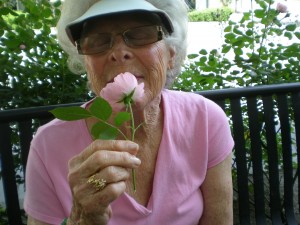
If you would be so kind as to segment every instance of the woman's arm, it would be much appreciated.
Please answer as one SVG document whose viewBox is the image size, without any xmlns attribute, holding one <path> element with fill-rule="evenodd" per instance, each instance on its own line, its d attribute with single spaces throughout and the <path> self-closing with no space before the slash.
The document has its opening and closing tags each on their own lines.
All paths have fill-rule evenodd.
<svg viewBox="0 0 300 225">
<path fill-rule="evenodd" d="M 233 192 L 232 181 L 231 166 L 232 158 L 231 153 L 224 161 L 217 165 L 209 169 L 208 169 L 206 177 L 201 187 L 201 190 L 203 194 L 204 202 L 204 211 L 199 223 L 199 225 L 233 225 L 233 207 L 232 203 L 233 199 Z"/>
</svg>

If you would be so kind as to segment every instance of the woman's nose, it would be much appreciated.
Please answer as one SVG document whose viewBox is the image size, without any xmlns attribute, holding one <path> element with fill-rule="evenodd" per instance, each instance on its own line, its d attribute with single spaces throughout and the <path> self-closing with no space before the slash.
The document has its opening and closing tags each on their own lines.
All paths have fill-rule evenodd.
<svg viewBox="0 0 300 225">
<path fill-rule="evenodd" d="M 114 61 L 115 62 L 119 62 L 121 63 L 131 59 L 133 56 L 132 51 L 131 53 L 131 48 L 127 46 L 122 36 L 123 35 L 115 35 L 110 54 L 110 60 Z"/>
</svg>

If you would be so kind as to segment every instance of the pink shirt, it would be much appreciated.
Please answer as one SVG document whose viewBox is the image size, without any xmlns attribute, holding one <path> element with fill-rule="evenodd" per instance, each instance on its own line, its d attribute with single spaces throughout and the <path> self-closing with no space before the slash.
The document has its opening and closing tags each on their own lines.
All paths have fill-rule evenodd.
<svg viewBox="0 0 300 225">
<path fill-rule="evenodd" d="M 197 225 L 203 211 L 203 200 L 200 188 L 208 169 L 223 161 L 232 151 L 233 143 L 227 118 L 221 108 L 211 101 L 196 94 L 164 90 L 162 96 L 162 100 L 164 115 L 164 126 L 162 138 L 158 154 L 153 184 L 153 191 L 146 208 L 139 204 L 135 200 L 125 193 L 112 203 L 113 216 L 108 224 L 113 225 Z M 72 198 L 69 186 L 67 182 L 67 162 L 73 156 L 79 153 L 92 142 L 91 138 L 83 120 L 71 122 L 60 121 L 56 119 L 51 122 L 39 128 L 32 142 L 26 172 L 26 191 L 24 207 L 27 213 L 38 220 L 53 224 L 60 224 L 63 219 L 69 216 L 72 205 Z"/>
</svg>

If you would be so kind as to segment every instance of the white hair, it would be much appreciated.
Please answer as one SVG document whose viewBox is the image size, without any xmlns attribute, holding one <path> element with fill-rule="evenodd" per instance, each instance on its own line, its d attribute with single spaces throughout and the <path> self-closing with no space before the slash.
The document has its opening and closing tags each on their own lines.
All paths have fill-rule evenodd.
<svg viewBox="0 0 300 225">
<path fill-rule="evenodd" d="M 187 39 L 188 17 L 187 18 L 188 7 L 184 0 L 146 0 L 157 8 L 162 10 L 166 12 L 169 16 L 172 22 L 174 28 L 174 32 L 170 35 L 166 35 L 165 41 L 168 45 L 174 48 L 176 52 L 174 67 L 173 69 L 167 71 L 167 76 L 166 87 L 170 86 L 173 82 L 176 77 L 180 74 L 182 64 L 186 56 L 187 44 Z M 83 56 L 78 54 L 76 47 L 72 43 L 69 39 L 65 31 L 66 25 L 73 21 L 82 15 L 94 4 L 100 0 L 76 0 L 76 4 L 73 0 L 65 0 L 62 7 L 61 16 L 58 22 L 57 27 L 57 35 L 59 43 L 63 50 L 69 55 L 68 62 L 69 69 L 76 74 L 81 74 L 86 73 L 84 63 Z"/>
</svg>

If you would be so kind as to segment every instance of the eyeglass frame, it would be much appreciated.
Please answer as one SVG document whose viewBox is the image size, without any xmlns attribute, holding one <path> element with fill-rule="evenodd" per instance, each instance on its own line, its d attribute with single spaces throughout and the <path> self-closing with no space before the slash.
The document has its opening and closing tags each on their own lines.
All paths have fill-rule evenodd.
<svg viewBox="0 0 300 225">
<path fill-rule="evenodd" d="M 83 55 L 92 55 L 102 53 L 112 48 L 113 47 L 114 41 L 116 36 L 121 35 L 123 40 L 127 46 L 132 47 L 137 47 L 144 46 L 155 43 L 163 39 L 163 38 L 165 34 L 163 30 L 163 26 L 159 25 L 145 25 L 147 26 L 142 26 L 138 27 L 130 28 L 115 34 L 109 33 L 98 33 L 101 34 L 110 34 L 110 44 L 109 48 L 99 52 L 87 53 L 83 53 L 80 42 L 82 38 L 80 38 L 74 42 L 78 52 L 78 54 Z M 128 44 L 128 39 L 126 36 L 126 32 L 139 28 L 143 28 L 144 27 L 156 27 L 157 29 L 157 40 L 156 40 L 152 42 L 140 45 L 133 45 L 129 43 Z"/>
</svg>

